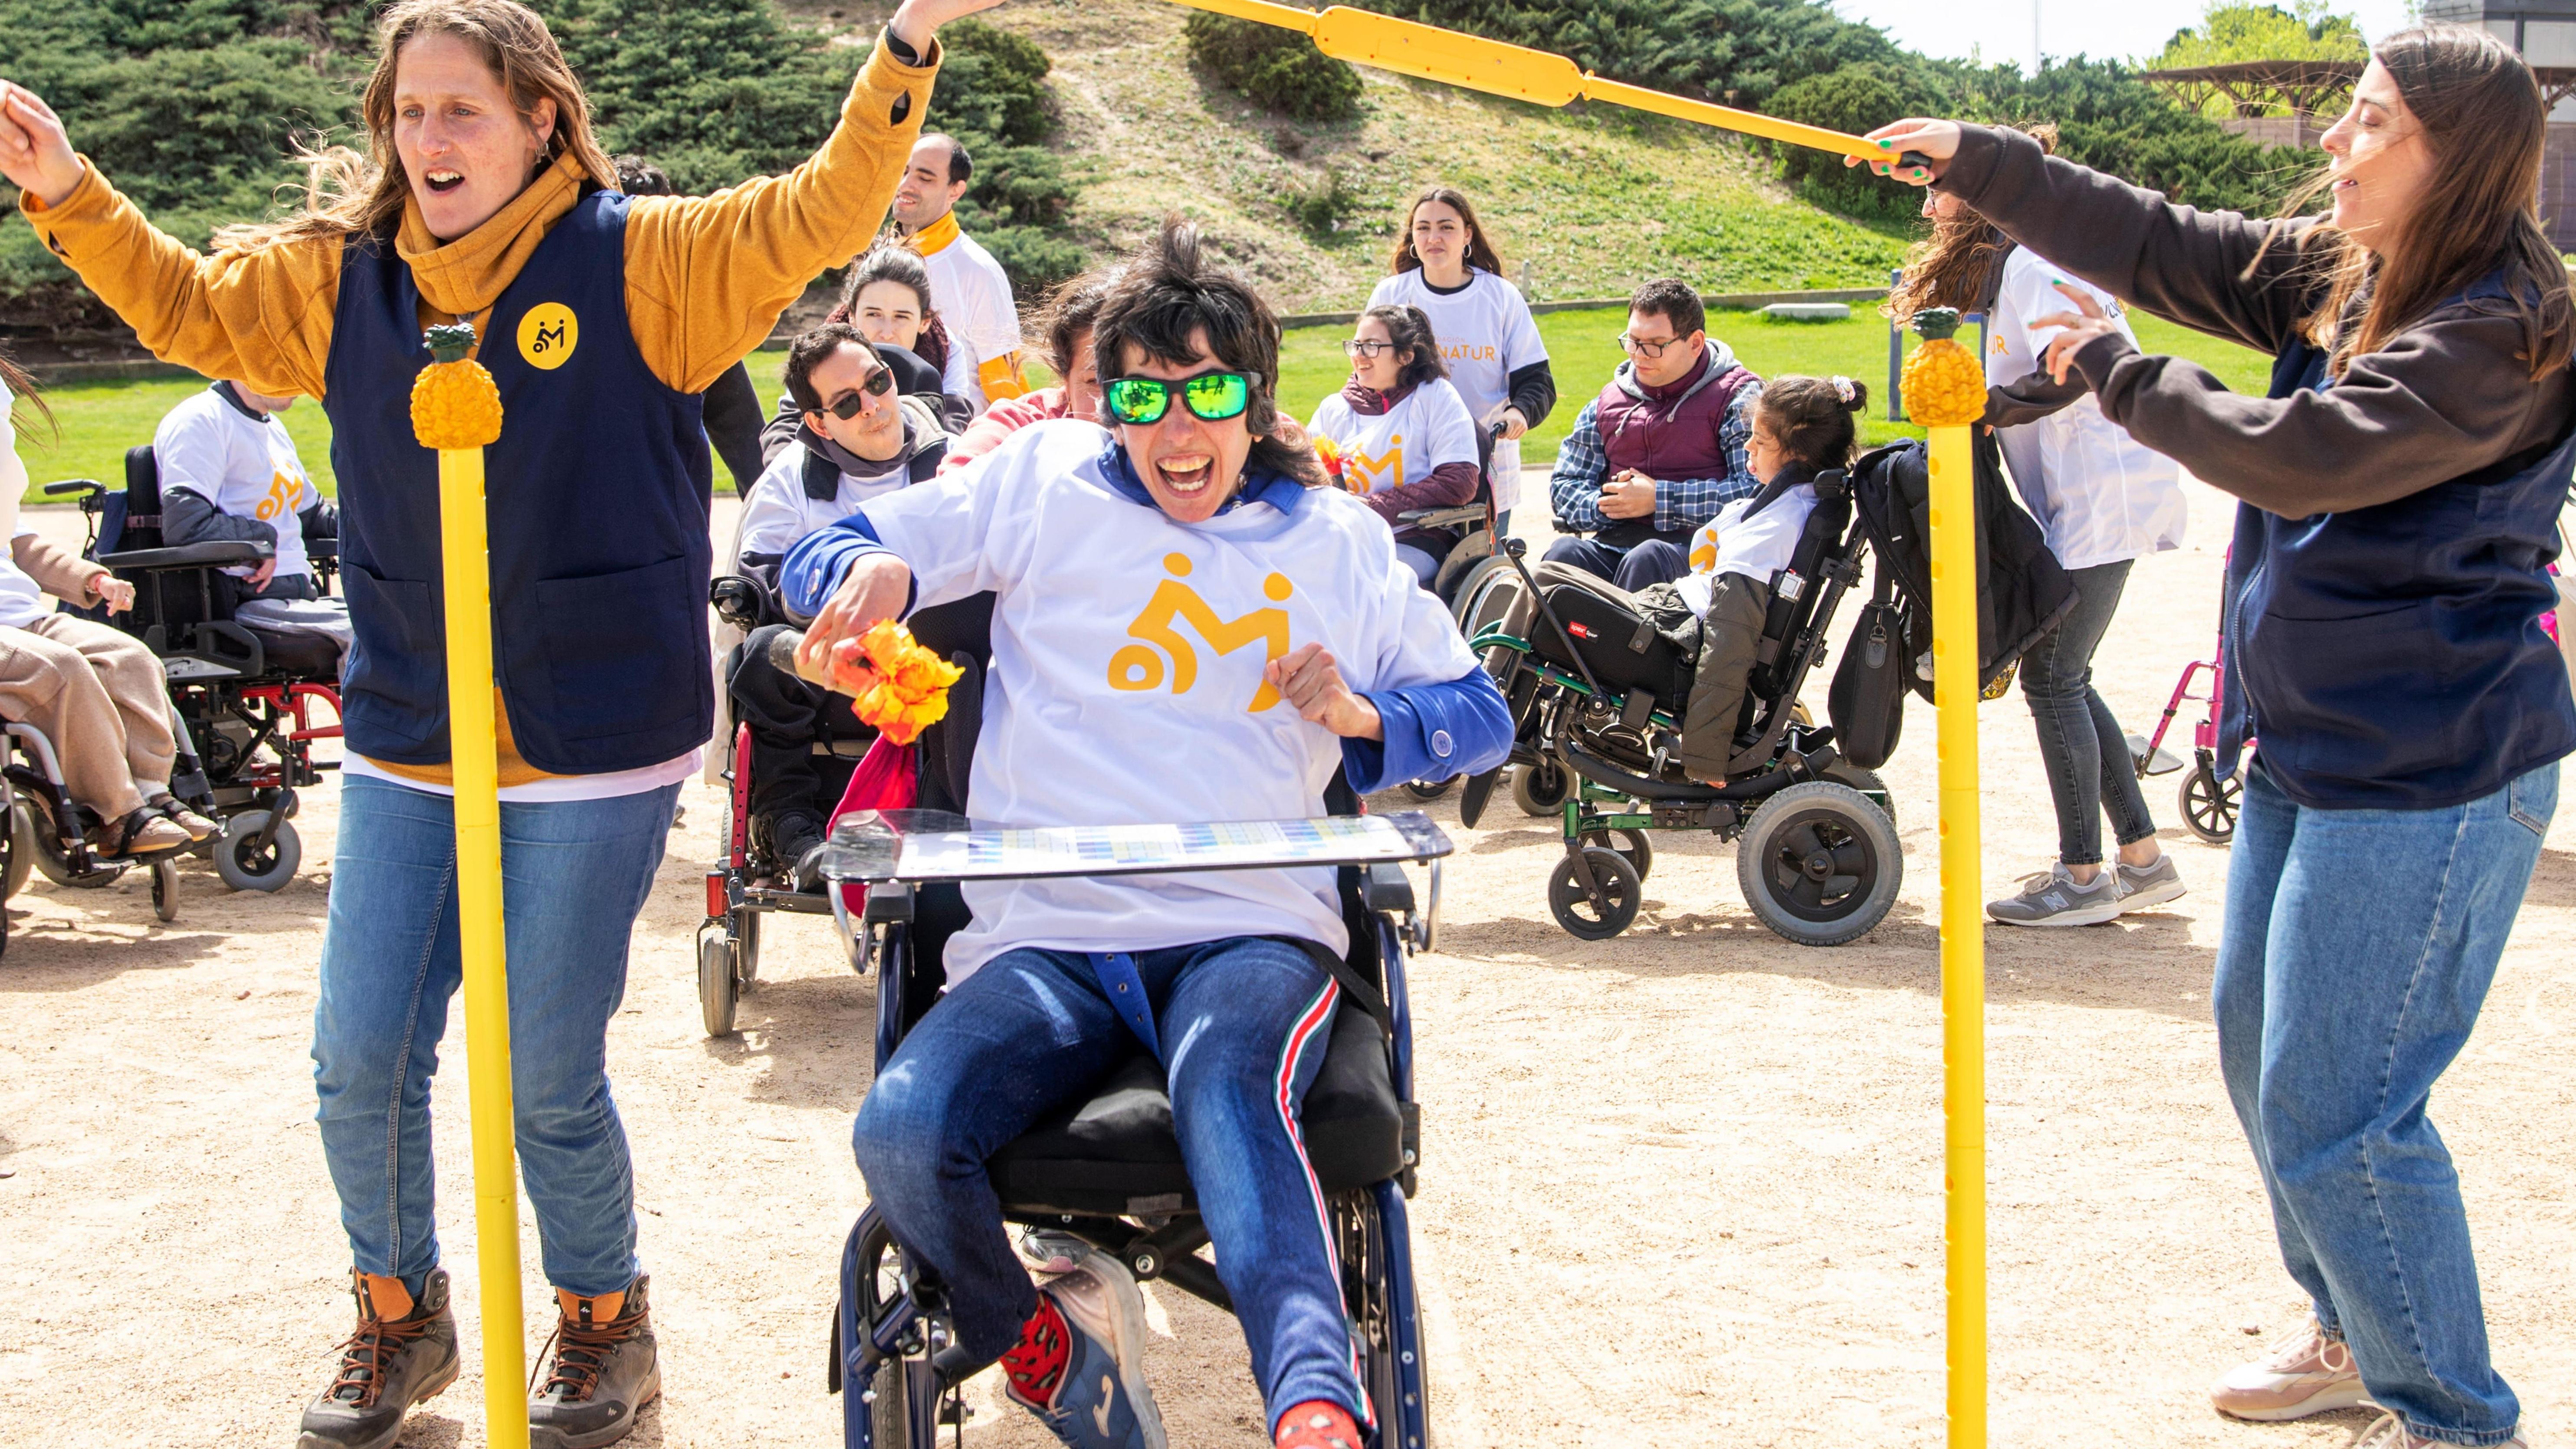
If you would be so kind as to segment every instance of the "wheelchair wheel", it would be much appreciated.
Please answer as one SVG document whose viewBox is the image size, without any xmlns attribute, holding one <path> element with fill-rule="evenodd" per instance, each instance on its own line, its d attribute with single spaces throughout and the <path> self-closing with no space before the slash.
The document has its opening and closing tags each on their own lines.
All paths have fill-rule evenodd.
<svg viewBox="0 0 2576 1449">
<path fill-rule="evenodd" d="M 756 981 L 761 929 L 761 913 L 747 906 L 740 906 L 732 912 L 727 931 L 736 944 L 737 975 L 741 988 L 747 990 Z"/>
<path fill-rule="evenodd" d="M 1419 1351 L 1406 1350 L 1404 1342 L 1420 1343 L 1419 1324 L 1399 1325 L 1398 1314 L 1403 1311 L 1393 1287 L 1394 1257 L 1387 1223 L 1373 1189 L 1364 1189 L 1332 1198 L 1329 1207 L 1342 1273 L 1346 1315 L 1350 1323 L 1358 1377 L 1379 1415 L 1379 1444 L 1392 1446 L 1404 1443 L 1395 1434 L 1405 1421 L 1422 1422 L 1427 1416 L 1418 1400 L 1428 1383 Z"/>
<path fill-rule="evenodd" d="M 211 845 L 216 872 L 226 887 L 235 891 L 275 892 L 290 882 L 301 863 L 300 835 L 288 821 L 265 809 L 240 812 L 225 820 L 221 833 Z M 264 845 L 257 839 L 264 830 L 270 832 Z"/>
<path fill-rule="evenodd" d="M 1583 835 L 1582 842 L 1586 847 L 1612 850 L 1626 859 L 1641 883 L 1652 873 L 1654 854 L 1648 832 L 1623 828 L 1609 831 L 1596 830 Z"/>
<path fill-rule="evenodd" d="M 85 874 L 75 871 L 62 844 L 59 827 L 49 803 L 40 795 L 31 794 L 21 797 L 21 806 L 26 810 L 29 829 L 27 838 L 34 868 L 56 885 L 88 889 L 100 889 L 120 878 L 128 867 L 126 861 L 94 861 L 93 868 Z"/>
<path fill-rule="evenodd" d="M 1406 781 L 1402 787 L 1414 800 L 1427 802 L 1436 800 L 1446 795 L 1456 784 L 1455 777 L 1434 781 Z"/>
<path fill-rule="evenodd" d="M 935 1414 L 924 1414 L 925 1425 L 913 1424 L 916 1389 L 929 1383 L 927 1358 L 900 1355 L 882 1358 L 868 1376 L 867 1384 L 843 1383 L 840 1392 L 859 1395 L 866 1407 L 873 1443 L 880 1449 L 934 1449 L 937 1425 Z M 871 1213 L 863 1220 L 857 1248 L 856 1301 L 851 1306 L 862 1332 L 879 1321 L 906 1292 L 898 1252 L 881 1220 Z M 839 1314 L 835 1315 L 834 1353 L 836 1361 L 843 1360 Z M 917 1330 L 906 1342 L 912 1355 L 925 1354 Z"/>
<path fill-rule="evenodd" d="M 1748 904 L 1765 925 L 1788 940 L 1811 946 L 1839 945 L 1860 937 L 1880 922 L 1894 903 L 1902 878 L 1902 855 L 1892 822 L 1876 804 L 1846 785 L 1821 781 L 1796 785 L 1771 796 L 1755 811 L 1738 844 L 1738 878 Z"/>
<path fill-rule="evenodd" d="M 2179 808 L 2187 827 L 2202 842 L 2223 847 L 2232 842 L 2241 791 L 2241 779 L 2220 780 L 2216 775 L 2213 761 L 2203 753 L 2179 786 Z"/>
<path fill-rule="evenodd" d="M 156 917 L 164 923 L 175 921 L 179 913 L 179 883 L 175 864 L 166 856 L 152 862 L 150 894 Z"/>
<path fill-rule="evenodd" d="M 1570 934 L 1582 940 L 1605 940 L 1621 934 L 1634 922 L 1642 902 L 1642 882 L 1626 857 L 1612 850 L 1588 846 L 1582 855 L 1594 878 L 1598 892 L 1587 892 L 1574 873 L 1574 856 L 1561 857 L 1549 875 L 1549 908 L 1559 925 Z"/>
<path fill-rule="evenodd" d="M 12 898 L 22 889 L 33 870 L 37 853 L 33 840 L 34 825 L 29 816 L 29 807 L 23 799 L 10 798 L 5 830 L 5 866 L 0 866 L 0 899 Z M 5 785 L 0 785 L 0 795 L 7 794 Z"/>
<path fill-rule="evenodd" d="M 735 1018 L 739 995 L 739 984 L 736 974 L 734 941 L 724 934 L 706 934 L 699 939 L 698 990 L 701 1002 L 703 1026 L 710 1037 L 722 1038 L 735 1034 Z"/>
<path fill-rule="evenodd" d="M 1882 778 L 1875 772 L 1839 760 L 1823 772 L 1824 778 L 1857 791 L 1879 806 L 1892 822 L 1894 818 L 1893 795 Z"/>
<path fill-rule="evenodd" d="M 1552 815 L 1561 809 L 1572 788 L 1572 775 L 1553 759 L 1543 759 L 1540 763 L 1518 768 L 1513 775 L 1513 799 L 1526 815 L 1537 817 Z"/>
</svg>

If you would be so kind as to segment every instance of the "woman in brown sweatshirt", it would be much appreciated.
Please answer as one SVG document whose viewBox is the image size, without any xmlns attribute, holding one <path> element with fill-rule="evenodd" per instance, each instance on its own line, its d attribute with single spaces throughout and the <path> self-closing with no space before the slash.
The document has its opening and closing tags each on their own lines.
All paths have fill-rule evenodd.
<svg viewBox="0 0 2576 1449">
<path fill-rule="evenodd" d="M 2223 1413 L 2277 1421 L 2373 1402 L 2389 1412 L 2361 1441 L 2373 1449 L 2518 1444 L 2519 1402 L 2492 1366 L 2457 1174 L 2425 1111 L 2431 1087 L 2468 1037 L 2532 872 L 2576 731 L 2565 668 L 2537 620 L 2554 602 L 2546 571 L 2576 450 L 2568 276 L 2536 222 L 2545 104 L 2522 58 L 2482 30 L 2431 25 L 2383 40 L 2324 145 L 2330 162 L 2300 201 L 2331 197 L 2329 214 L 2268 222 L 2186 208 L 2059 158 L 2013 132 L 1910 119 L 1872 134 L 1933 161 L 1900 177 L 1948 191 L 2055 264 L 2145 311 L 2276 355 L 2269 397 L 2239 397 L 2186 359 L 2142 355 L 2089 299 L 2037 325 L 2063 325 L 2046 355 L 2059 380 L 2080 376 L 2113 422 L 2240 500 L 2226 605 L 2224 766 L 2249 754 L 2213 996 L 2223 1072 L 2270 1198 L 2286 1268 L 2314 1303 L 2314 1321 L 2212 1390 Z"/>
</svg>

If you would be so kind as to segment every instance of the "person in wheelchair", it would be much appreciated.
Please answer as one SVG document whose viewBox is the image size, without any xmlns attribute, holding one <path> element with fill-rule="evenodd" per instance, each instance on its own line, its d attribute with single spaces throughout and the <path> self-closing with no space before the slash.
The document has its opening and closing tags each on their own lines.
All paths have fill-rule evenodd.
<svg viewBox="0 0 2576 1449">
<path fill-rule="evenodd" d="M 1338 770 L 1360 791 L 1491 768 L 1509 749 L 1508 709 L 1444 613 L 1396 558 L 1392 533 L 1355 498 L 1326 486 L 1310 450 L 1276 436 L 1277 319 L 1245 281 L 1204 261 L 1196 231 L 1175 221 L 1122 273 L 1097 316 L 1095 345 L 1111 432 L 1070 419 L 1026 427 L 973 467 L 866 505 L 793 549 L 784 572 L 791 607 L 815 611 L 803 658 L 818 663 L 877 621 L 988 589 L 996 595 L 971 813 L 1028 826 L 1313 817 Z M 1141 1306 L 1132 1277 L 1105 1253 L 1040 1289 L 1013 1250 L 985 1162 L 1048 1113 L 1091 1091 L 1141 1043 L 1165 1064 L 1176 1130 L 1280 1445 L 1358 1444 L 1372 1410 L 1358 1383 L 1327 1214 L 1298 1126 L 1341 990 L 1324 960 L 1348 947 L 1331 870 L 967 883 L 972 922 L 946 945 L 947 991 L 898 1046 L 857 1114 L 853 1146 L 872 1199 L 908 1259 L 945 1286 L 957 1337 L 937 1361 L 948 1383 L 999 1360 L 1010 1394 L 1072 1446 L 1160 1446 L 1165 1440 L 1140 1367 Z"/>
<path fill-rule="evenodd" d="M 100 565 L 75 557 L 20 526 L 19 509 L 29 478 L 14 446 L 23 421 L 13 417 L 14 398 L 34 396 L 32 382 L 16 366 L 0 356 L 0 524 L 10 543 L 0 558 L 0 718 L 34 727 L 52 744 L 67 793 L 101 822 L 88 835 L 104 859 L 134 859 L 178 850 L 213 836 L 219 827 L 180 804 L 168 789 L 176 746 L 169 722 L 166 678 L 159 662 L 142 641 L 117 629 L 45 605 L 45 593 L 85 608 L 102 604 L 112 614 L 132 607 L 135 589 Z"/>
<path fill-rule="evenodd" d="M 315 488 L 279 416 L 295 403 L 293 396 L 263 396 L 234 381 L 219 381 L 165 413 L 154 434 L 153 452 L 161 483 L 163 541 L 170 546 L 215 542 L 247 542 L 274 546 L 273 556 L 257 566 L 226 569 L 239 581 L 243 600 L 232 613 L 237 623 L 282 633 L 318 635 L 334 641 L 344 661 L 353 639 L 346 600 L 327 595 L 310 563 L 306 540 L 338 538 L 338 509 Z"/>
<path fill-rule="evenodd" d="M 1854 417 L 1867 406 L 1866 386 L 1846 377 L 1783 376 L 1772 379 L 1757 397 L 1747 451 L 1748 468 L 1765 483 L 1757 495 L 1730 503 L 1693 535 L 1687 555 L 1692 571 L 1672 583 L 1652 584 L 1630 595 L 1577 564 L 1543 561 L 1532 575 L 1541 588 L 1567 583 L 1620 603 L 1695 658 L 1677 763 L 1689 778 L 1717 786 L 1727 782 L 1759 642 L 1772 604 L 1772 580 L 1789 562 L 1818 500 L 1813 481 L 1820 473 L 1849 465 L 1858 439 Z"/>
<path fill-rule="evenodd" d="M 1342 348 L 1352 362 L 1352 375 L 1342 391 L 1318 405 L 1308 429 L 1336 479 L 1396 530 L 1397 554 L 1427 590 L 1431 587 L 1454 537 L 1403 523 L 1402 513 L 1465 504 L 1476 498 L 1480 472 L 1477 426 L 1465 403 L 1449 380 L 1427 314 L 1415 307 L 1383 304 L 1365 311 Z"/>
<path fill-rule="evenodd" d="M 783 380 L 802 417 L 794 440 L 773 459 L 749 492 L 741 521 L 739 569 L 775 594 L 779 564 L 796 542 L 856 511 L 864 503 L 934 475 L 950 442 L 932 409 L 897 396 L 896 375 L 857 326 L 828 322 L 798 337 L 791 346 Z M 815 884 L 805 858 L 821 841 L 830 804 L 812 758 L 813 743 L 836 733 L 855 739 L 873 734 L 851 715 L 850 702 L 775 666 L 769 645 L 794 627 L 793 619 L 753 629 L 727 680 L 736 716 L 750 727 L 753 829 L 769 843 L 773 858 L 794 868 L 801 887 Z"/>
</svg>

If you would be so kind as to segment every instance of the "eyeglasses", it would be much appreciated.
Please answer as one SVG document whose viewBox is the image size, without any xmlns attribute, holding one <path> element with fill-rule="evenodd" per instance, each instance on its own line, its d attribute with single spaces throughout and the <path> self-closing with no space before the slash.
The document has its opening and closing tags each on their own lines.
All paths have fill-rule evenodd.
<svg viewBox="0 0 2576 1449">
<path fill-rule="evenodd" d="M 1204 421 L 1222 421 L 1242 415 L 1249 407 L 1250 379 L 1245 373 L 1212 371 L 1177 380 L 1137 377 L 1118 378 L 1107 383 L 1103 394 L 1106 410 L 1118 423 L 1140 426 L 1154 425 L 1164 418 L 1176 393 L 1191 414 Z"/>
<path fill-rule="evenodd" d="M 1683 339 L 1675 337 L 1658 340 L 1640 339 L 1629 333 L 1624 332 L 1616 339 L 1625 352 L 1651 360 L 1660 359 L 1667 349 L 1680 343 Z"/>
<path fill-rule="evenodd" d="M 835 397 L 823 410 L 843 421 L 852 420 L 862 409 L 865 403 L 862 395 L 883 398 L 893 390 L 894 378 L 890 368 L 880 367 L 871 373 L 856 389 L 844 392 Z"/>
<path fill-rule="evenodd" d="M 1341 347 L 1347 356 L 1365 359 L 1373 359 L 1395 349 L 1395 344 L 1389 341 L 1369 339 L 1353 339 L 1342 342 Z"/>
</svg>

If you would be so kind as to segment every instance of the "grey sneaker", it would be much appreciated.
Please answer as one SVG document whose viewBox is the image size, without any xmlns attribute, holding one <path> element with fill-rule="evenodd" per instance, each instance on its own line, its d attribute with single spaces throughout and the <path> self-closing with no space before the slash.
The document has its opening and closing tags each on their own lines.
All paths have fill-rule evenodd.
<svg viewBox="0 0 2576 1449">
<path fill-rule="evenodd" d="M 417 1302 L 388 1302 L 386 1297 L 405 1298 L 399 1280 L 352 1274 L 359 1318 L 355 1333 L 341 1345 L 333 1381 L 302 1413 L 297 1449 L 383 1449 L 397 1441 L 407 1409 L 441 1392 L 456 1380 L 459 1370 L 457 1328 L 449 1306 L 448 1273 L 433 1269 Z"/>
<path fill-rule="evenodd" d="M 2021 890 L 2014 896 L 1988 903 L 1987 912 L 1996 921 L 2014 925 L 2059 927 L 2101 924 L 2117 917 L 2123 909 L 2118 875 L 2112 870 L 2102 870 L 2090 884 L 2078 884 L 2062 862 L 2043 872 L 2024 878 Z"/>
<path fill-rule="evenodd" d="M 622 1293 L 585 1298 L 557 1289 L 560 1316 L 551 1366 L 529 1405 L 530 1449 L 600 1449 L 627 1436 L 641 1410 L 661 1394 L 656 1341 L 650 1325 L 646 1277 L 640 1276 Z"/>
<path fill-rule="evenodd" d="M 2360 1439 L 2355 1441 L 2351 1449 L 2444 1449 L 2443 1442 L 2413 1434 L 2396 1413 L 2389 1412 L 2365 1430 Z M 2518 1433 L 2513 1437 L 2497 1445 L 2493 1449 L 2527 1449 L 2527 1439 Z"/>
<path fill-rule="evenodd" d="M 2170 854 L 2160 853 L 2156 861 L 2146 867 L 2133 867 L 2123 863 L 2116 866 L 2120 889 L 2120 912 L 2124 914 L 2165 904 L 2187 894 L 2187 889 Z"/>
</svg>

